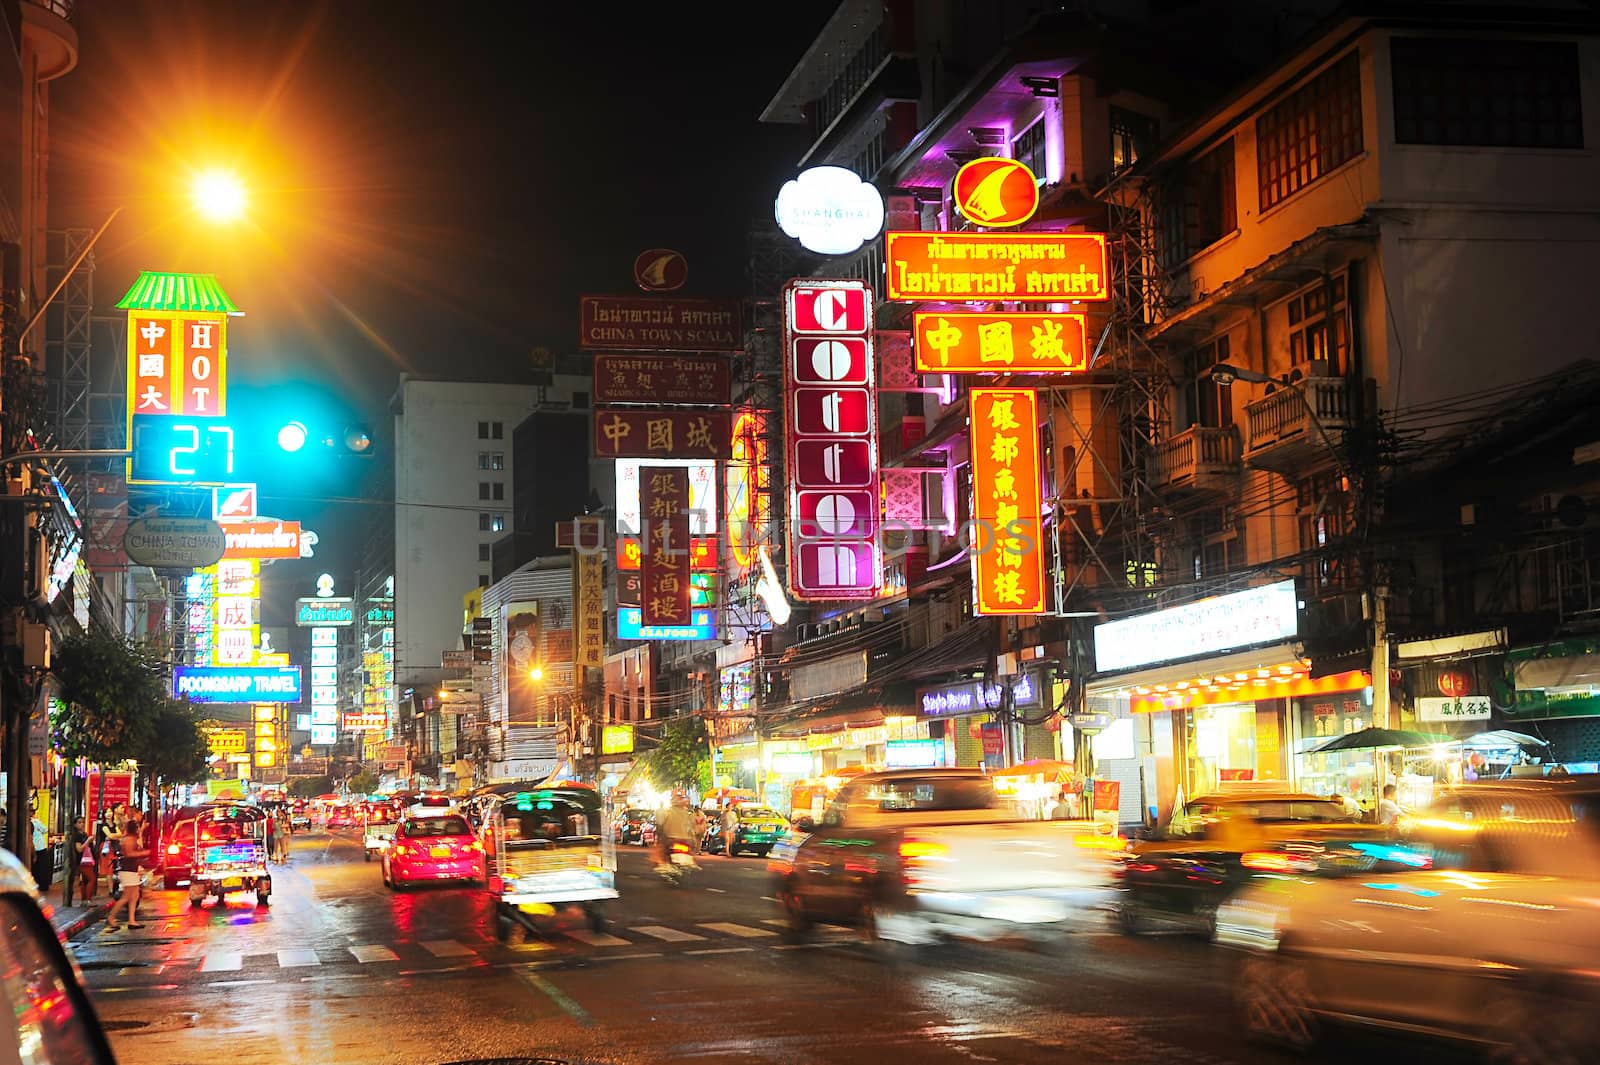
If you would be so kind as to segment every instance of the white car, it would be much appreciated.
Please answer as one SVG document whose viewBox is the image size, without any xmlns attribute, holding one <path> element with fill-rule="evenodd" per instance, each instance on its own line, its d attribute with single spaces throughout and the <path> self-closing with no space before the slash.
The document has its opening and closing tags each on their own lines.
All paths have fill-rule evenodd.
<svg viewBox="0 0 1600 1065">
<path fill-rule="evenodd" d="M 1378 867 L 1366 871 L 1350 867 L 1333 875 L 1284 872 L 1259 875 L 1218 910 L 1216 942 L 1245 952 L 1235 988 L 1246 1029 L 1258 1038 L 1306 1051 L 1328 1022 L 1373 1025 L 1492 1047 L 1503 1061 L 1540 1065 L 1594 1061 L 1600 1026 L 1600 778 L 1515 781 L 1457 787 L 1422 815 L 1404 818 L 1391 845 L 1361 844 Z"/>
</svg>

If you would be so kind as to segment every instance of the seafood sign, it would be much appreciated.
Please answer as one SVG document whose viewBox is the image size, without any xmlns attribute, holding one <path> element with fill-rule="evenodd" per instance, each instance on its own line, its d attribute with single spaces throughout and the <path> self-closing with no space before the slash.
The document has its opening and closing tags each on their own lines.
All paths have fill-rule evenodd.
<svg viewBox="0 0 1600 1065">
<path fill-rule="evenodd" d="M 1106 300 L 1109 296 L 1104 235 L 1091 233 L 1046 233 L 924 232 L 887 232 L 885 246 L 888 299 L 899 301 L 968 301 L 979 298 L 1045 302 Z"/>
</svg>

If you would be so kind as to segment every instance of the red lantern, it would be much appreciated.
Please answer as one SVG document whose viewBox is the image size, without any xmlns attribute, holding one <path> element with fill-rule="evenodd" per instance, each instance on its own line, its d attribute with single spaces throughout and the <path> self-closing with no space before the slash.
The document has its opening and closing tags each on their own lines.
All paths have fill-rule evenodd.
<svg viewBox="0 0 1600 1065">
<path fill-rule="evenodd" d="M 1453 670 L 1441 672 L 1438 678 L 1437 685 L 1440 692 L 1450 698 L 1459 698 L 1468 694 L 1472 686 L 1470 677 L 1461 671 Z"/>
<path fill-rule="evenodd" d="M 1061 715 L 1052 715 L 1043 723 L 1046 730 L 1053 733 L 1060 731 L 1062 723 Z"/>
<path fill-rule="evenodd" d="M 1479 752 L 1474 751 L 1470 753 L 1468 760 L 1470 765 L 1475 769 L 1480 769 L 1485 765 L 1486 761 L 1485 757 Z"/>
</svg>

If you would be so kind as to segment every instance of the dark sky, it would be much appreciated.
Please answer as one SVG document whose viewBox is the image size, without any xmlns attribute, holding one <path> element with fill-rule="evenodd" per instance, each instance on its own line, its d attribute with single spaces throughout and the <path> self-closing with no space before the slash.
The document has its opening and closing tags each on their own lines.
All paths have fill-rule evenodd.
<svg viewBox="0 0 1600 1065">
<path fill-rule="evenodd" d="M 51 225 L 96 226 L 118 203 L 126 207 L 99 247 L 96 300 L 105 313 L 141 268 L 213 272 L 246 315 L 230 331 L 230 416 L 267 422 L 292 409 L 332 423 L 364 418 L 387 444 L 387 404 L 402 369 L 437 378 L 517 380 L 534 345 L 573 351 L 579 293 L 630 291 L 633 255 L 654 245 L 680 249 L 691 263 L 686 294 L 745 295 L 743 231 L 747 219 L 764 214 L 804 145 L 801 132 L 757 123 L 759 113 L 835 5 L 833 1 L 787 3 L 781 24 L 759 4 L 264 2 L 257 0 L 122 0 L 79 5 L 80 63 L 52 92 Z M 347 461 L 310 476 L 263 463 L 258 479 L 276 517 L 303 519 L 323 536 L 318 559 L 302 576 L 352 564 L 360 505 L 328 504 L 327 498 L 375 494 L 386 470 Z M 252 190 L 250 223 L 226 230 L 205 227 L 189 213 L 183 196 L 191 171 L 219 164 L 236 168 Z"/>
</svg>

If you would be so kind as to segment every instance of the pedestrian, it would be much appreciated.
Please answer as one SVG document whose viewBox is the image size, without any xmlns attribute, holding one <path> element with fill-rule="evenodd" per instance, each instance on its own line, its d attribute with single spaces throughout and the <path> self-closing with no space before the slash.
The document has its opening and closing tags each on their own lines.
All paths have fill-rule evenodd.
<svg viewBox="0 0 1600 1065">
<path fill-rule="evenodd" d="M 265 838 L 267 855 L 269 860 L 278 861 L 278 834 L 275 817 L 268 811 L 265 821 Z"/>
<path fill-rule="evenodd" d="M 54 880 L 54 854 L 50 844 L 48 831 L 36 808 L 31 815 L 30 824 L 32 836 L 32 872 L 38 888 L 41 892 L 47 892 Z"/>
<path fill-rule="evenodd" d="M 1384 786 L 1381 799 L 1377 807 L 1378 823 L 1383 826 L 1391 827 L 1396 824 L 1401 813 L 1401 808 L 1396 800 L 1397 790 L 1396 785 L 1391 783 Z"/>
<path fill-rule="evenodd" d="M 734 803 L 730 801 L 724 807 L 721 817 L 721 834 L 726 856 L 732 858 L 735 854 L 735 847 L 739 824 L 739 817 Z"/>
<path fill-rule="evenodd" d="M 143 928 L 137 921 L 137 906 L 140 898 L 143 875 L 140 866 L 146 854 L 141 842 L 139 822 L 131 819 L 124 825 L 120 840 L 120 856 L 117 863 L 116 877 L 122 888 L 121 896 L 114 902 L 108 911 L 106 919 L 108 931 L 118 931 L 120 927 L 116 921 L 116 911 L 126 903 L 127 928 Z"/>
<path fill-rule="evenodd" d="M 85 827 L 85 818 L 79 817 L 74 819 L 70 837 L 68 875 L 76 875 L 78 879 L 79 902 L 90 902 L 94 899 L 97 877 L 93 842 Z"/>
<path fill-rule="evenodd" d="M 701 853 L 708 826 L 709 820 L 703 808 L 696 806 L 693 812 L 693 823 L 694 835 L 690 842 L 693 852 L 697 854 Z"/>
<path fill-rule="evenodd" d="M 1064 788 L 1058 791 L 1057 799 L 1050 812 L 1050 820 L 1073 820 L 1076 812 L 1069 801 L 1067 792 Z"/>
</svg>

